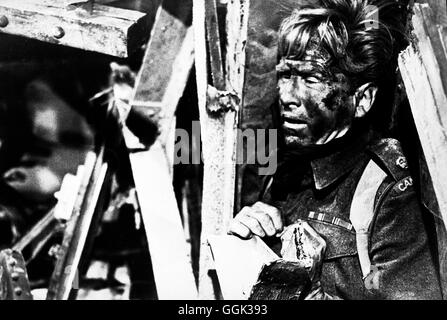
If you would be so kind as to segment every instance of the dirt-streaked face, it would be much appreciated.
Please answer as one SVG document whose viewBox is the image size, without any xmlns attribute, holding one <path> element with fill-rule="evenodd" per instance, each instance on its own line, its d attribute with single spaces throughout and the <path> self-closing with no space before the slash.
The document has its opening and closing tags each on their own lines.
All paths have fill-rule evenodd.
<svg viewBox="0 0 447 320">
<path fill-rule="evenodd" d="M 353 92 L 349 81 L 346 76 L 341 73 L 329 71 L 325 66 L 327 59 L 327 55 L 317 49 L 309 49 L 301 60 L 290 60 L 283 58 L 277 66 L 281 125 L 285 139 L 286 146 L 291 148 L 298 147 L 306 147 L 325 144 L 346 134 L 350 127 L 355 116 L 355 107 L 353 103 Z"/>
</svg>

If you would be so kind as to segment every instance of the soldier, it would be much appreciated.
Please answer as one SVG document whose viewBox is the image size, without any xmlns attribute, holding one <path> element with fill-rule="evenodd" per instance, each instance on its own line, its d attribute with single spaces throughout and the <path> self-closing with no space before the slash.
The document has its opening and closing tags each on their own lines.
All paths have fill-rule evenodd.
<svg viewBox="0 0 447 320">
<path fill-rule="evenodd" d="M 311 253 L 314 261 L 310 275 L 313 286 L 306 299 L 441 299 L 441 289 L 435 261 L 431 253 L 421 210 L 405 158 L 398 141 L 386 137 L 381 129 L 391 106 L 385 98 L 389 97 L 390 82 L 396 69 L 396 52 L 397 30 L 404 30 L 400 24 L 397 1 L 340 0 L 322 0 L 297 10 L 280 27 L 277 71 L 279 95 L 279 130 L 283 144 L 281 149 L 282 159 L 276 174 L 269 179 L 260 201 L 252 206 L 243 208 L 230 225 L 229 233 L 246 239 L 256 235 L 269 241 L 297 223 L 308 223 L 324 240 L 326 247 L 323 258 L 318 259 L 319 254 Z"/>
</svg>

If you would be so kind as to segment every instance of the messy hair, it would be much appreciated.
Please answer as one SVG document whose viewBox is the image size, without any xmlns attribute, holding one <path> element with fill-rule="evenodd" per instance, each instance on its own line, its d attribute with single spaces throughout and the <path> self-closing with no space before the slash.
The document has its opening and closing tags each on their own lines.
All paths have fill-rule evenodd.
<svg viewBox="0 0 447 320">
<path fill-rule="evenodd" d="M 401 6 L 398 1 L 384 0 L 314 0 L 294 12 L 282 22 L 279 34 L 279 43 L 278 58 L 284 58 L 298 60 L 303 56 L 316 35 L 320 46 L 331 56 L 326 65 L 331 68 L 335 68 L 360 84 L 368 82 L 379 84 L 381 79 L 387 75 L 390 70 L 394 71 L 393 64 L 396 60 L 398 47 L 395 42 L 401 43 L 404 31 Z"/>
</svg>

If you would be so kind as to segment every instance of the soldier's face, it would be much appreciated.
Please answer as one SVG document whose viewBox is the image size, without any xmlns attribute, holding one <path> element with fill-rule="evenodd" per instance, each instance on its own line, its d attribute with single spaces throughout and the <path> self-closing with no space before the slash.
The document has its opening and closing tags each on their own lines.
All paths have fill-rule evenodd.
<svg viewBox="0 0 447 320">
<path fill-rule="evenodd" d="M 309 49 L 301 60 L 290 60 L 284 57 L 277 66 L 281 125 L 285 139 L 286 147 L 304 147 L 325 144 L 346 134 L 350 127 L 355 116 L 355 110 L 350 82 L 342 73 L 328 71 L 325 65 L 327 55 L 316 49 Z"/>
</svg>

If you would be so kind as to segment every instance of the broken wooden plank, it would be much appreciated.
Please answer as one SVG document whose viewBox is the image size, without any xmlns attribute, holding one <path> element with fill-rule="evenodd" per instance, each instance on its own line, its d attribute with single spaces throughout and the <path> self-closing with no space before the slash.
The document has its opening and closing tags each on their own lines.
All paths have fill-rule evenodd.
<svg viewBox="0 0 447 320">
<path fill-rule="evenodd" d="M 130 157 L 137 194 L 147 238 L 158 298 L 162 300 L 197 299 L 197 291 L 191 263 L 188 252 L 188 248 L 173 187 L 165 151 L 160 142 L 156 142 L 149 151 L 131 153 Z"/>
<path fill-rule="evenodd" d="M 159 10 L 157 16 L 141 69 L 137 78 L 133 98 L 131 102 L 132 108 L 138 108 L 153 119 L 159 127 L 160 135 L 154 145 L 138 149 L 133 144 L 130 135 L 125 135 L 126 143 L 130 151 L 130 160 L 138 198 L 149 247 L 158 298 L 162 300 L 171 299 L 197 299 L 197 292 L 189 252 L 172 183 L 172 162 L 174 142 L 175 112 L 179 101 L 184 91 L 194 60 L 194 50 L 193 31 L 191 25 L 191 15 L 192 3 L 188 1 L 165 0 Z"/>
<path fill-rule="evenodd" d="M 447 175 L 444 168 L 447 159 L 447 137 L 445 133 L 447 128 L 447 115 L 444 111 L 444 107 L 447 103 L 447 58 L 446 53 L 442 47 L 437 25 L 431 25 L 432 20 L 428 5 L 422 5 L 416 4 L 414 8 L 415 14 L 413 18 L 413 32 L 417 39 L 416 43 L 406 49 L 400 56 L 399 65 L 409 99 L 415 121 L 421 141 L 427 163 L 433 182 L 442 214 L 445 221 L 447 221 L 447 188 L 441 175 L 445 174 L 446 179 Z"/>
<path fill-rule="evenodd" d="M 178 103 L 182 95 L 194 62 L 193 31 L 191 25 L 191 0 L 179 2 L 171 0 L 165 0 L 158 10 L 156 21 L 153 27 L 141 70 L 136 81 L 133 100 L 131 104 L 135 107 L 144 108 L 146 113 L 153 115 L 159 126 L 161 144 L 165 146 L 172 130 L 175 111 Z"/>
<path fill-rule="evenodd" d="M 447 172 L 444 167 L 447 160 L 447 114 L 444 109 L 447 104 L 447 52 L 443 44 L 443 40 L 446 35 L 445 30 L 434 23 L 434 16 L 428 4 L 414 4 L 414 15 L 412 19 L 414 42 L 399 56 L 399 65 L 402 76 L 421 143 L 429 173 L 431 177 L 441 216 L 435 219 L 442 219 L 447 226 Z M 447 263 L 446 256 L 447 247 L 438 247 L 441 267 L 445 271 Z M 447 274 L 441 273 L 444 294 L 447 294 Z M 437 225 L 438 233 L 438 240 L 442 238 L 445 234 Z M 446 241 L 438 241 L 442 244 Z"/>
<path fill-rule="evenodd" d="M 103 158 L 104 152 L 104 147 L 97 158 L 92 152 L 87 157 L 85 168 L 75 204 L 70 220 L 67 225 L 61 247 L 57 255 L 58 259 L 50 281 L 47 296 L 47 300 L 67 300 L 71 291 L 74 282 L 89 233 L 91 224 L 94 219 L 94 215 L 97 210 L 97 204 L 107 175 L 108 167 Z"/>
<path fill-rule="evenodd" d="M 54 235 L 65 229 L 65 223 L 69 220 L 74 209 L 80 186 L 84 168 L 81 164 L 78 168 L 76 176 L 70 174 L 66 174 L 63 179 L 60 190 L 55 195 L 59 202 L 40 220 L 14 245 L 12 249 L 20 252 L 23 254 L 28 253 L 25 257 L 27 263 L 34 259 L 42 249 Z"/>
<path fill-rule="evenodd" d="M 25 257 L 27 263 L 35 258 L 42 248 L 51 238 L 55 234 L 61 230 L 62 224 L 54 216 L 54 211 L 52 210 L 47 214 L 24 236 L 13 246 L 13 250 L 21 252 L 23 256 L 25 250 L 31 246 L 31 251 L 28 257 Z"/>
<path fill-rule="evenodd" d="M 119 57 L 126 57 L 147 41 L 149 33 L 155 12 L 148 14 L 130 10 L 95 4 L 91 15 L 68 7 L 66 0 L 1 0 L 0 5 L 0 33 L 4 33 L 31 38 L 46 42 L 63 45 L 106 54 Z"/>
<path fill-rule="evenodd" d="M 227 24 L 228 40 L 226 62 L 226 80 L 225 87 L 233 96 L 235 108 L 219 112 L 210 112 L 208 108 L 208 69 L 207 64 L 208 58 L 206 42 L 206 9 L 205 0 L 195 0 L 193 8 L 195 39 L 197 86 L 202 137 L 204 168 L 202 211 L 202 225 L 199 288 L 199 297 L 203 299 L 215 299 L 219 297 L 209 271 L 213 270 L 212 261 L 208 246 L 208 237 L 212 235 L 218 235 L 226 233 L 230 221 L 233 217 L 234 207 L 236 167 L 236 147 L 238 120 L 238 104 L 242 99 L 245 57 L 245 44 L 247 32 L 247 0 L 233 0 L 228 3 Z"/>
<path fill-rule="evenodd" d="M 441 25 L 447 26 L 447 1 L 445 0 L 420 0 L 417 2 L 427 3 L 429 4 L 432 11 L 434 13 L 435 23 Z"/>
</svg>

